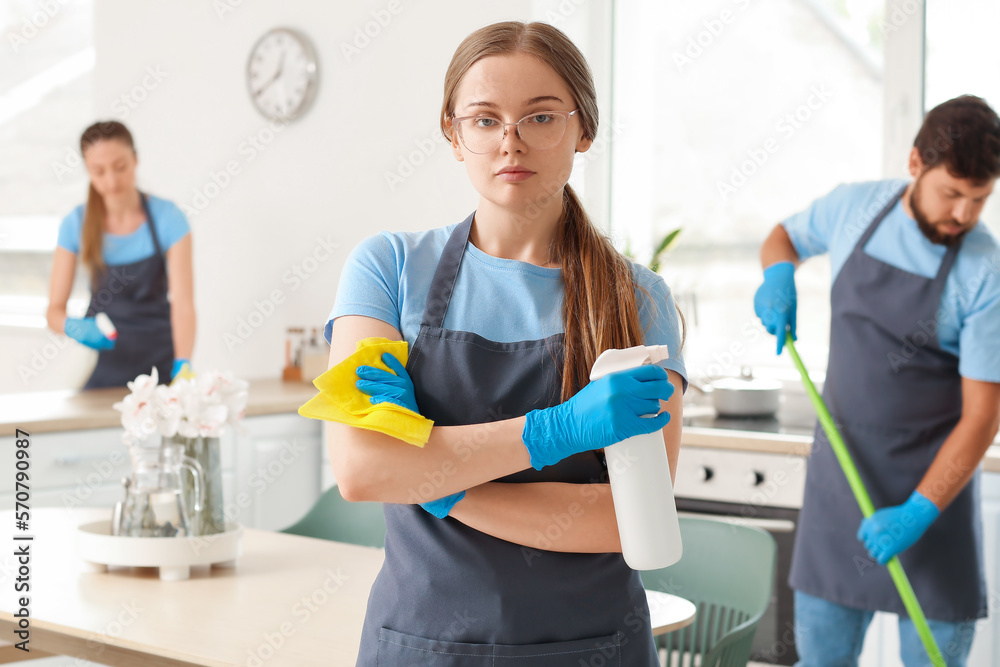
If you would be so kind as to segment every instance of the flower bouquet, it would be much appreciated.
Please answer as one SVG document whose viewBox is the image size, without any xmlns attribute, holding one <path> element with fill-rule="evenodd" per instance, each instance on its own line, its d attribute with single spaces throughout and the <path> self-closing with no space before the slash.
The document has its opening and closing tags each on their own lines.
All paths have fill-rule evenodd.
<svg viewBox="0 0 1000 667">
<path fill-rule="evenodd" d="M 155 440 L 158 448 L 167 443 L 183 444 L 185 456 L 196 459 L 204 473 L 201 510 L 194 513 L 195 534 L 204 535 L 225 532 L 224 502 L 219 438 L 228 425 L 242 432 L 240 422 L 244 415 L 248 396 L 248 382 L 233 377 L 230 372 L 210 371 L 187 378 L 177 377 L 171 385 L 160 385 L 155 366 L 149 375 L 142 374 L 127 384 L 131 392 L 113 407 L 121 412 L 121 419 L 124 430 L 123 441 L 130 447 L 149 447 L 149 442 Z M 188 508 L 194 508 L 193 487 L 187 486 L 184 500 Z"/>
</svg>

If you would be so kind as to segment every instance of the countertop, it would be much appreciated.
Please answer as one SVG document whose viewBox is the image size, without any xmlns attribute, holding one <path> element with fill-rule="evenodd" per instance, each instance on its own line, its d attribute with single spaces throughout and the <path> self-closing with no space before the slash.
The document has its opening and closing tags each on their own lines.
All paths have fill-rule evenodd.
<svg viewBox="0 0 1000 667">
<path fill-rule="evenodd" d="M 795 435 L 686 426 L 682 430 L 682 447 L 701 447 L 776 454 L 783 455 L 808 456 L 812 442 L 812 436 Z M 982 467 L 985 472 L 1000 473 L 1000 439 L 990 447 L 983 460 Z"/>
<path fill-rule="evenodd" d="M 120 426 L 120 413 L 111 407 L 129 393 L 125 387 L 103 389 L 32 392 L 0 395 L 0 436 L 13 435 L 18 427 L 32 434 L 39 433 L 115 427 Z M 286 413 L 295 413 L 299 407 L 318 392 L 310 382 L 288 382 L 274 378 L 250 379 L 246 416 Z"/>
</svg>

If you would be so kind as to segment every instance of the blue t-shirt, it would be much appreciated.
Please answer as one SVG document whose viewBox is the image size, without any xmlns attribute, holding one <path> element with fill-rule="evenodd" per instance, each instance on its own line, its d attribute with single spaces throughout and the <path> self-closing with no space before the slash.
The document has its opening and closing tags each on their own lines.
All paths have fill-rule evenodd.
<svg viewBox="0 0 1000 667">
<path fill-rule="evenodd" d="M 563 332 L 562 311 L 564 287 L 561 268 L 547 268 L 521 261 L 491 256 L 468 242 L 444 323 L 446 329 L 468 331 L 498 343 L 541 339 Z M 325 327 L 325 338 L 330 341 L 333 319 L 346 315 L 362 315 L 378 319 L 395 327 L 412 348 L 418 334 L 433 275 L 450 234 L 460 222 L 445 227 L 419 232 L 383 232 L 365 239 L 353 249 L 343 268 L 334 306 Z M 644 267 L 632 263 L 638 285 L 648 290 L 649 297 L 637 289 L 640 320 L 646 333 L 644 344 L 666 344 L 671 357 L 658 364 L 678 373 L 684 378 L 683 389 L 687 387 L 686 372 L 680 348 L 680 327 L 672 296 L 663 278 Z"/>
<path fill-rule="evenodd" d="M 959 372 L 964 377 L 985 382 L 1000 382 L 1000 245 L 991 231 L 981 222 L 966 234 L 956 261 L 948 276 L 937 315 L 939 345 L 945 350 L 959 356 Z M 832 275 L 834 280 L 863 233 L 875 217 L 909 181 L 894 179 L 841 185 L 782 223 L 801 259 L 829 252 Z M 902 270 L 929 278 L 936 276 L 947 247 L 929 241 L 905 211 L 900 200 L 895 204 L 863 249 L 866 254 Z"/>
<path fill-rule="evenodd" d="M 103 258 L 107 265 L 117 265 L 133 263 L 153 256 L 156 250 L 148 226 L 148 221 L 144 221 L 137 230 L 129 234 L 112 234 L 105 232 L 103 236 Z M 187 218 L 178 206 L 172 202 L 152 195 L 147 195 L 150 213 L 154 219 L 157 236 L 161 249 L 164 253 L 191 230 Z M 85 205 L 81 204 L 66 216 L 61 223 L 58 234 L 57 245 L 79 255 Z"/>
</svg>

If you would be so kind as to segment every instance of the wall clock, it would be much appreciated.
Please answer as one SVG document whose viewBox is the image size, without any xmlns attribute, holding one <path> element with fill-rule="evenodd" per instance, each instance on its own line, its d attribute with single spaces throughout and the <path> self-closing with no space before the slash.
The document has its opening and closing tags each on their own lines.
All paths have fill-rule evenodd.
<svg viewBox="0 0 1000 667">
<path fill-rule="evenodd" d="M 318 67 L 315 49 L 308 37 L 298 31 L 287 28 L 274 28 L 263 35 L 253 47 L 248 58 L 246 74 L 248 91 L 254 105 L 261 114 L 270 119 L 288 121 L 301 117 L 308 109 L 314 99 L 318 85 Z"/>
</svg>

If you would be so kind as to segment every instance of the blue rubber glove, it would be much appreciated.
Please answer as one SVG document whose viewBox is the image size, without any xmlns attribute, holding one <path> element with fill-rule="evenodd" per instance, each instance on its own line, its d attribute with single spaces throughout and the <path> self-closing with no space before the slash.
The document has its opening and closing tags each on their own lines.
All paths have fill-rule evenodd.
<svg viewBox="0 0 1000 667">
<path fill-rule="evenodd" d="M 567 401 L 552 407 L 527 413 L 522 439 L 529 453 L 532 467 L 539 470 L 576 453 L 603 448 L 637 435 L 651 433 L 664 428 L 671 418 L 667 411 L 649 419 L 643 415 L 656 415 L 660 409 L 660 400 L 668 401 L 674 391 L 666 370 L 659 366 L 647 364 L 632 369 L 611 373 L 589 383 Z"/>
<path fill-rule="evenodd" d="M 883 566 L 895 556 L 909 548 L 921 537 L 941 513 L 936 505 L 918 491 L 914 491 L 904 504 L 880 509 L 861 522 L 856 538 L 863 543 L 872 558 Z"/>
<path fill-rule="evenodd" d="M 65 334 L 84 345 L 96 350 L 110 350 L 115 346 L 115 342 L 109 339 L 101 333 L 96 324 L 95 318 L 91 317 L 89 318 L 67 318 L 64 326 Z"/>
<path fill-rule="evenodd" d="M 356 384 L 357 388 L 369 396 L 372 404 L 387 402 L 392 403 L 413 411 L 419 414 L 413 383 L 402 363 L 392 353 L 386 352 L 381 355 L 381 359 L 392 372 L 389 372 L 373 366 L 361 365 L 357 367 L 356 372 L 359 379 Z"/>
<path fill-rule="evenodd" d="M 400 406 L 419 414 L 413 383 L 404 366 L 390 352 L 382 353 L 381 359 L 394 373 L 388 372 L 373 366 L 361 365 L 357 367 L 356 372 L 359 379 L 355 384 L 359 390 L 370 396 L 370 402 L 374 404 L 389 402 Z M 448 515 L 454 505 L 464 497 L 465 490 L 420 505 L 423 509 L 437 518 L 442 519 Z"/>
<path fill-rule="evenodd" d="M 442 519 L 446 517 L 457 502 L 461 500 L 465 495 L 466 491 L 463 491 L 435 500 L 419 504 L 423 509 L 438 519 Z"/>
<path fill-rule="evenodd" d="M 764 270 L 764 281 L 754 295 L 754 310 L 769 333 L 777 336 L 777 354 L 780 355 L 784 346 L 786 329 L 790 329 L 793 340 L 797 340 L 796 333 L 796 314 L 797 298 L 794 280 L 794 264 L 786 261 L 773 264 Z"/>
<path fill-rule="evenodd" d="M 187 366 L 188 373 L 190 371 L 190 362 L 188 359 L 176 358 L 173 364 L 171 375 L 171 380 L 175 378 L 181 371 L 183 367 Z"/>
</svg>

